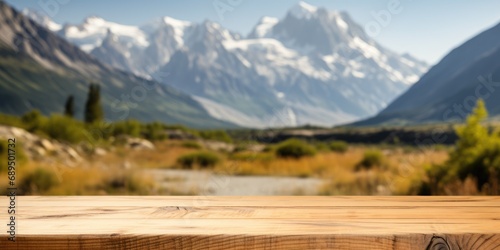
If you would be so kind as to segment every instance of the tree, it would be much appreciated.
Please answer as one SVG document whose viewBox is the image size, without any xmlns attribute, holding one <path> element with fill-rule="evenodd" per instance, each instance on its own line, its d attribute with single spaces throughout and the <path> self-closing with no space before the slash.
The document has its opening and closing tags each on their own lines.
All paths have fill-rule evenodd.
<svg viewBox="0 0 500 250">
<path fill-rule="evenodd" d="M 64 114 L 69 117 L 71 117 L 73 118 L 75 113 L 74 108 L 74 97 L 75 96 L 71 95 L 67 98 L 65 105 L 65 109 Z"/>
<path fill-rule="evenodd" d="M 500 181 L 500 133 L 493 131 L 489 131 L 487 127 L 481 124 L 488 116 L 484 101 L 479 99 L 476 107 L 473 111 L 467 118 L 465 125 L 459 126 L 456 130 L 458 138 L 455 149 L 450 154 L 449 160 L 440 166 L 435 166 L 427 171 L 434 185 L 434 189 L 440 189 L 444 184 L 458 180 L 463 181 L 471 176 L 476 182 L 476 187 L 478 191 L 486 191 L 485 187 L 488 186 L 488 192 L 493 193 L 500 192 L 498 185 Z"/>
<path fill-rule="evenodd" d="M 89 87 L 89 91 L 87 100 L 85 108 L 85 122 L 88 123 L 93 123 L 99 121 L 103 119 L 104 115 L 101 104 L 100 97 L 100 89 L 99 85 L 95 83 L 91 83 Z"/>
</svg>

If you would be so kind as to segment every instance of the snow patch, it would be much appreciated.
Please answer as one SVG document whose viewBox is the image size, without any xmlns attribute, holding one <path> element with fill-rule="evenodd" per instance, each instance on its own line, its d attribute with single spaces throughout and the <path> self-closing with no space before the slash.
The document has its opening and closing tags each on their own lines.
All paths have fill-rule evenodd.
<svg viewBox="0 0 500 250">
<path fill-rule="evenodd" d="M 254 35 L 258 38 L 262 38 L 267 36 L 272 29 L 279 21 L 279 19 L 271 17 L 263 17 L 260 22 L 255 28 L 254 31 Z"/>
<path fill-rule="evenodd" d="M 348 28 L 348 24 L 339 16 L 335 16 L 337 17 L 335 19 L 338 26 L 340 28 L 344 31 L 347 31 L 349 27 Z"/>
<path fill-rule="evenodd" d="M 301 1 L 290 10 L 290 13 L 294 16 L 299 19 L 308 19 L 312 18 L 317 11 L 318 8 L 305 2 Z"/>
</svg>

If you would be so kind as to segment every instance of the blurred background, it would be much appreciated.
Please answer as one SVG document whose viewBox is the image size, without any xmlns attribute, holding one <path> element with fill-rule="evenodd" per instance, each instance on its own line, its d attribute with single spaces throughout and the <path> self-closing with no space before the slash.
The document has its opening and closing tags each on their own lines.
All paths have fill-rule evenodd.
<svg viewBox="0 0 500 250">
<path fill-rule="evenodd" d="M 497 128 L 500 115 L 500 44 L 499 3 L 494 1 L 425 1 L 395 0 L 350 2 L 346 1 L 230 1 L 136 2 L 85 1 L 47 1 L 0 1 L 0 155 L 0 185 L 7 187 L 10 168 L 8 138 L 16 138 L 16 184 L 25 195 L 415 195 L 498 195 L 500 191 L 500 133 Z"/>
</svg>

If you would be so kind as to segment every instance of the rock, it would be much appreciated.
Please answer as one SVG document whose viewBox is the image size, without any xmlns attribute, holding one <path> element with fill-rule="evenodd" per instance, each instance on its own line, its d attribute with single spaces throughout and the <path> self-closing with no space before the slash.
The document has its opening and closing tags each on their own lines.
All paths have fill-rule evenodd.
<svg viewBox="0 0 500 250">
<path fill-rule="evenodd" d="M 210 150 L 219 151 L 229 152 L 233 152 L 235 147 L 233 144 L 229 144 L 224 142 L 212 141 L 203 141 L 204 147 Z"/>
<path fill-rule="evenodd" d="M 82 159 L 78 153 L 72 148 L 68 146 L 64 146 L 66 147 L 63 147 L 65 152 L 67 153 L 70 158 L 70 159 L 74 160 L 78 162 L 82 160 Z"/>
<path fill-rule="evenodd" d="M 29 154 L 30 158 L 38 158 L 46 156 L 46 152 L 43 148 L 39 147 L 32 147 L 27 150 Z"/>
<path fill-rule="evenodd" d="M 0 125 L 0 138 L 15 138 L 17 146 L 21 146 L 29 159 L 50 163 L 55 161 L 67 163 L 68 165 L 72 165 L 83 160 L 77 151 L 70 146 L 60 143 L 54 140 L 46 139 L 20 128 Z"/>
<path fill-rule="evenodd" d="M 154 144 L 151 142 L 147 140 L 138 138 L 131 138 L 131 139 L 128 143 L 128 144 L 131 149 L 140 150 L 154 150 L 155 148 Z"/>
<path fill-rule="evenodd" d="M 51 152 L 56 150 L 56 146 L 53 143 L 46 139 L 37 140 L 35 144 L 40 146 L 46 150 L 46 151 Z"/>
<path fill-rule="evenodd" d="M 140 138 L 136 138 L 124 135 L 117 136 L 114 141 L 116 145 L 123 145 L 128 148 L 139 150 L 151 150 L 155 149 L 155 147 L 153 143 L 145 139 Z"/>
<path fill-rule="evenodd" d="M 95 148 L 93 152 L 94 155 L 99 156 L 103 156 L 107 154 L 107 151 L 105 149 L 99 148 Z"/>
</svg>

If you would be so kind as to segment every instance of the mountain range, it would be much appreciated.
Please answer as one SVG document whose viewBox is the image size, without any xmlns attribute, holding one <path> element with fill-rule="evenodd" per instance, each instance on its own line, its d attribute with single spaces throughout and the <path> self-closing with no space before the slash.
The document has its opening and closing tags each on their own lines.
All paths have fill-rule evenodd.
<svg viewBox="0 0 500 250">
<path fill-rule="evenodd" d="M 419 81 L 376 116 L 354 124 L 361 125 L 381 125 L 385 124 L 400 125 L 426 123 L 461 122 L 471 112 L 479 98 L 483 98 L 492 120 L 500 116 L 500 24 L 486 30 L 454 49 L 437 64 L 430 69 Z"/>
<path fill-rule="evenodd" d="M 191 96 L 211 117 L 247 127 L 294 126 L 308 124 L 329 126 L 354 121 L 372 116 L 384 108 L 419 79 L 428 68 L 427 64 L 407 54 L 399 54 L 379 44 L 365 33 L 363 28 L 346 13 L 328 10 L 301 2 L 289 10 L 283 18 L 263 17 L 248 35 L 242 35 L 231 31 L 212 21 L 195 23 L 163 17 L 141 26 L 133 26 L 114 23 L 95 16 L 86 18 L 82 24 L 58 24 L 34 11 L 24 10 L 24 14 L 108 66 L 132 73 L 139 77 L 155 80 Z"/>
<path fill-rule="evenodd" d="M 234 127 L 234 125 L 214 118 L 196 101 L 188 95 L 184 94 L 173 88 L 114 68 L 105 64 L 59 36 L 25 16 L 0 0 L 0 112 L 18 115 L 36 109 L 47 115 L 54 113 L 62 113 L 66 98 L 70 95 L 74 95 L 78 112 L 77 116 L 81 118 L 83 114 L 83 106 L 87 94 L 89 83 L 95 82 L 101 85 L 101 92 L 105 114 L 108 120 L 138 119 L 144 121 L 161 121 L 171 123 L 180 123 L 195 127 Z M 53 29 L 59 27 L 53 23 L 45 27 Z"/>
</svg>

